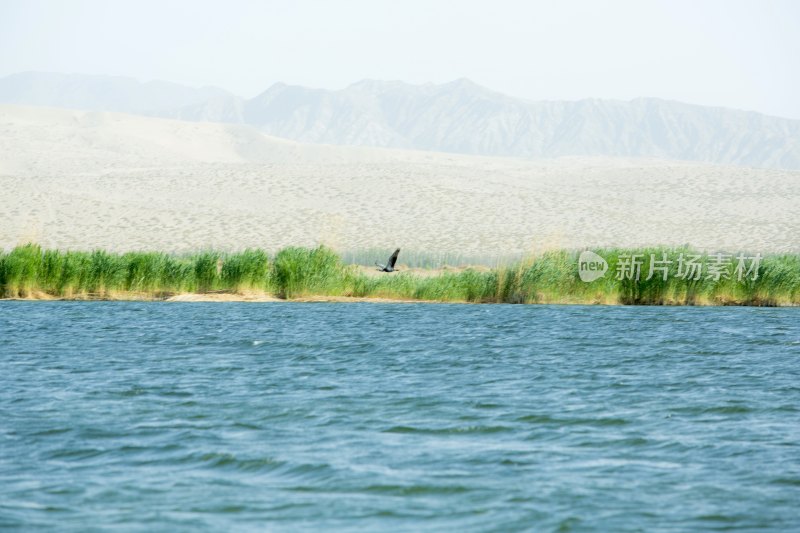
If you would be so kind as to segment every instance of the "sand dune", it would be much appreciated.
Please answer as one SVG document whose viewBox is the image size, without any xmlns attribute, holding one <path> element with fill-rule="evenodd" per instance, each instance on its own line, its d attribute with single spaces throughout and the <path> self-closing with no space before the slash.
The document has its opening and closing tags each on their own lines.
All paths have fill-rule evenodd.
<svg viewBox="0 0 800 533">
<path fill-rule="evenodd" d="M 273 249 L 283 246 L 325 244 L 341 249 L 377 247 L 499 255 L 534 252 L 553 247 L 616 246 L 689 244 L 712 251 L 731 250 L 787 251 L 799 249 L 800 172 L 743 168 L 670 161 L 599 158 L 569 158 L 541 160 L 484 157 L 384 149 L 303 144 L 266 136 L 247 126 L 174 121 L 121 114 L 0 105 L 0 246 L 6 248 L 29 241 L 60 248 L 152 249 L 187 251 L 210 247 L 228 250 L 250 247 Z"/>
</svg>

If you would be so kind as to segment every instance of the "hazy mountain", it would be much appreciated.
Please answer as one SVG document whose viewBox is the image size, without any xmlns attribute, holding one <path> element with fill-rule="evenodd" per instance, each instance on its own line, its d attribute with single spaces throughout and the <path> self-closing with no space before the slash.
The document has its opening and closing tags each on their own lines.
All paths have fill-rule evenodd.
<svg viewBox="0 0 800 533">
<path fill-rule="evenodd" d="M 653 157 L 784 168 L 800 168 L 800 121 L 767 116 L 758 113 L 693 105 L 651 98 L 623 101 L 590 99 L 577 101 L 531 102 L 502 95 L 463 79 L 448 84 L 415 86 L 397 82 L 362 81 L 340 91 L 315 90 L 278 84 L 246 103 L 244 120 L 270 134 L 310 142 L 399 147 L 474 154 L 528 157 L 554 157 L 568 155 L 591 155 Z"/>
<path fill-rule="evenodd" d="M 174 83 L 160 81 L 140 82 L 133 78 L 114 76 L 97 76 L 93 75 L 26 72 L 0 78 L 0 103 L 59 107 L 95 111 L 111 111 L 160 116 L 176 116 L 181 108 L 201 103 L 211 105 L 213 101 L 232 95 L 221 89 L 212 87 L 194 88 Z"/>
<path fill-rule="evenodd" d="M 460 153 L 534 158 L 573 155 L 591 155 L 665 158 L 762 167 L 800 169 L 800 121 L 768 116 L 753 112 L 701 106 L 650 98 L 623 101 L 595 99 L 535 102 L 506 96 L 463 79 L 445 84 L 412 85 L 400 82 L 362 81 L 336 91 L 277 84 L 248 101 L 216 88 L 194 89 L 164 82 L 141 83 L 129 78 L 25 73 L 0 79 L 0 102 L 129 112 L 187 120 L 250 124 L 271 135 L 308 142 L 406 148 Z"/>
<path fill-rule="evenodd" d="M 230 94 L 218 94 L 206 100 L 184 106 L 171 112 L 159 113 L 162 117 L 193 121 L 201 121 L 231 123 L 245 123 L 244 114 L 244 110 L 245 100 L 237 96 Z"/>
</svg>

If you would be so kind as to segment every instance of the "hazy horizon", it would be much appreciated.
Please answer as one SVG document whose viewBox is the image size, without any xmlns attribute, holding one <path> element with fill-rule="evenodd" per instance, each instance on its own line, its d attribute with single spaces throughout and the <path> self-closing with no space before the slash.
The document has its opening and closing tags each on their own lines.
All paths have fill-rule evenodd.
<svg viewBox="0 0 800 533">
<path fill-rule="evenodd" d="M 283 85 L 315 90 L 334 91 L 343 91 L 352 86 L 365 82 L 392 83 L 399 83 L 415 87 L 422 87 L 430 85 L 441 86 L 455 83 L 465 80 L 490 91 L 509 97 L 532 102 L 577 102 L 583 100 L 597 100 L 627 102 L 639 99 L 648 99 L 670 101 L 687 104 L 714 108 L 714 107 L 738 111 L 753 112 L 777 118 L 793 120 L 800 120 L 800 117 L 795 118 L 772 114 L 757 110 L 740 108 L 721 105 L 703 104 L 656 96 L 639 96 L 628 98 L 605 98 L 592 96 L 556 99 L 552 98 L 536 100 L 509 94 L 491 87 L 480 84 L 466 77 L 461 77 L 441 82 L 413 82 L 397 79 L 386 79 L 362 78 L 338 87 L 331 87 L 313 86 L 290 83 L 280 80 L 274 81 L 260 91 L 250 96 L 242 95 L 222 85 L 201 85 L 176 81 L 168 79 L 144 79 L 126 75 L 116 74 L 102 74 L 82 72 L 21 71 L 2 75 L 0 79 L 17 75 L 34 74 L 99 77 L 107 77 L 133 80 L 141 84 L 153 82 L 164 82 L 178 85 L 193 89 L 201 89 L 206 88 L 223 90 L 234 96 L 247 100 L 253 99 L 277 85 Z"/>
<path fill-rule="evenodd" d="M 398 5 L 386 2 L 353 1 L 334 5 L 321 2 L 274 3 L 231 2 L 223 9 L 212 2 L 187 2 L 119 4 L 85 0 L 70 3 L 8 0 L 0 6 L 0 48 L 15 51 L 0 56 L 0 77 L 28 71 L 127 76 L 141 81 L 164 80 L 194 87 L 215 86 L 249 99 L 277 82 L 335 91 L 363 79 L 396 80 L 416 85 L 466 78 L 493 91 L 528 100 L 578 100 L 586 98 L 625 100 L 647 97 L 752 111 L 800 120 L 800 75 L 794 67 L 800 44 L 792 22 L 800 18 L 800 4 L 782 0 L 754 3 L 715 0 L 701 3 L 617 1 L 609 6 L 583 1 L 525 4 L 493 2 L 490 9 L 479 2 L 429 4 L 413 1 Z"/>
</svg>

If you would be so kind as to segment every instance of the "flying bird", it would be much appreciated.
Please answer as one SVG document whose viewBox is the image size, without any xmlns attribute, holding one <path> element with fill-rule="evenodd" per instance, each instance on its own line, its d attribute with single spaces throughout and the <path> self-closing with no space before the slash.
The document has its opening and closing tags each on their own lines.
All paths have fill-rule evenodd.
<svg viewBox="0 0 800 533">
<path fill-rule="evenodd" d="M 382 265 L 377 262 L 375 263 L 379 268 L 380 271 L 385 272 L 395 272 L 395 266 L 400 250 L 398 247 L 394 252 L 389 259 L 386 265 Z"/>
</svg>

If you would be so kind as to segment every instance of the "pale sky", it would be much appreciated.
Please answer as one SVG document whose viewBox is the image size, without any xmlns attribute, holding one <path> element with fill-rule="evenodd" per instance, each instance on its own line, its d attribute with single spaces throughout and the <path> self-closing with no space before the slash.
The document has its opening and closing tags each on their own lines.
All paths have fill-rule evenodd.
<svg viewBox="0 0 800 533">
<path fill-rule="evenodd" d="M 533 100 L 576 99 L 590 97 L 624 99 L 646 96 L 751 110 L 800 120 L 800 0 L 548 1 L 449 1 L 419 0 L 262 1 L 74 0 L 70 1 L 0 0 L 0 76 L 26 71 L 125 75 L 142 80 L 161 79 L 195 86 L 214 85 L 251 98 L 277 81 L 336 90 L 364 78 L 441 83 L 464 77 L 500 92 Z"/>
</svg>

